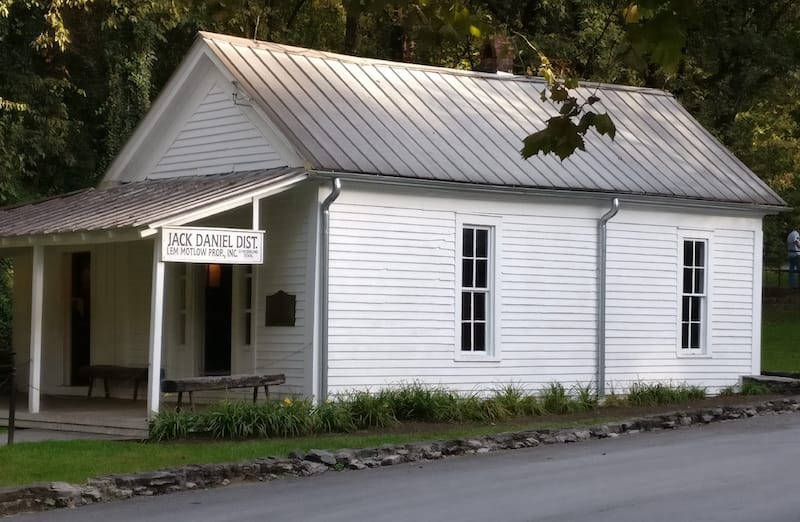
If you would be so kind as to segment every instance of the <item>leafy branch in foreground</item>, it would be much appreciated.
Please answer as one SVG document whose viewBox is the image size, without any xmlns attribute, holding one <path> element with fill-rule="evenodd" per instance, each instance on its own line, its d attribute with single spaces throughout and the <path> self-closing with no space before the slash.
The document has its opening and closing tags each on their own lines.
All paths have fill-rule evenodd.
<svg viewBox="0 0 800 522">
<path fill-rule="evenodd" d="M 616 134 L 616 128 L 609 114 L 586 110 L 601 99 L 594 94 L 588 97 L 584 102 L 580 102 L 576 96 L 570 93 L 570 89 L 576 89 L 579 85 L 578 79 L 568 71 L 557 74 L 548 57 L 538 49 L 524 36 L 519 35 L 538 56 L 540 64 L 538 68 L 539 75 L 545 79 L 546 86 L 541 93 L 542 102 L 549 100 L 560 105 L 559 114 L 548 119 L 545 128 L 529 135 L 523 141 L 522 156 L 526 159 L 541 152 L 545 154 L 554 153 L 563 161 L 577 150 L 585 150 L 585 135 L 593 126 L 600 135 L 607 135 L 613 140 Z"/>
<path fill-rule="evenodd" d="M 539 153 L 555 153 L 562 161 L 578 150 L 585 150 L 585 137 L 591 128 L 601 135 L 607 135 L 613 140 L 616 134 L 616 127 L 610 115 L 589 109 L 600 100 L 594 93 L 581 102 L 570 90 L 579 88 L 579 81 L 573 72 L 568 69 L 556 72 L 547 56 L 522 35 L 517 33 L 539 57 L 538 73 L 547 83 L 541 94 L 542 101 L 549 100 L 560 106 L 559 114 L 547 119 L 545 128 L 529 135 L 523 141 L 522 156 L 526 159 Z M 625 28 L 623 39 L 627 45 L 627 52 L 657 66 L 668 75 L 676 73 L 681 59 L 686 38 L 684 25 L 696 8 L 694 0 L 640 0 L 629 2 L 619 11 L 615 3 L 610 14 L 618 19 L 621 26 Z"/>
</svg>

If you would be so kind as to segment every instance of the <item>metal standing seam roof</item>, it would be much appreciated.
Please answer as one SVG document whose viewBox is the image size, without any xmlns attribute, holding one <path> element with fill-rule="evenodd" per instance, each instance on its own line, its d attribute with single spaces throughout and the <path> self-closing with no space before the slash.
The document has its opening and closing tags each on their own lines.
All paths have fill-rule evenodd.
<svg viewBox="0 0 800 522">
<path fill-rule="evenodd" d="M 127 183 L 104 189 L 88 189 L 51 198 L 0 209 L 0 237 L 6 237 L 77 232 L 145 228 L 154 223 L 164 222 L 181 215 L 207 206 L 221 203 L 304 175 L 304 169 L 280 168 L 240 173 L 147 180 Z"/>
<path fill-rule="evenodd" d="M 556 106 L 539 98 L 545 84 L 537 79 L 481 73 L 361 58 L 202 32 L 200 37 L 304 156 L 317 169 L 491 185 L 646 195 L 784 207 L 785 202 L 684 110 L 672 95 L 660 90 L 609 85 L 589 85 L 576 90 L 582 99 L 596 93 L 602 100 L 594 106 L 599 112 L 609 111 L 618 129 L 614 142 L 591 131 L 585 150 L 562 161 L 552 155 L 540 155 L 523 161 L 519 152 L 524 136 L 543 128 L 547 119 L 558 111 Z"/>
</svg>

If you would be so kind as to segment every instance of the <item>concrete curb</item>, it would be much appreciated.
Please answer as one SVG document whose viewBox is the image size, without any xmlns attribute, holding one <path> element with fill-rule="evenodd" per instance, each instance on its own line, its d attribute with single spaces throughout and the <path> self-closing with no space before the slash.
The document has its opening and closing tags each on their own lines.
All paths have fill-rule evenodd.
<svg viewBox="0 0 800 522">
<path fill-rule="evenodd" d="M 375 448 L 334 450 L 312 450 L 307 453 L 294 452 L 287 458 L 263 458 L 235 463 L 194 465 L 149 472 L 122 474 L 91 478 L 83 486 L 57 482 L 20 487 L 0 488 L 0 516 L 42 511 L 53 508 L 70 507 L 142 496 L 151 496 L 201 488 L 225 486 L 234 482 L 275 480 L 281 478 L 319 475 L 328 471 L 359 470 L 468 454 L 477 454 L 554 444 L 575 442 L 633 434 L 638 432 L 680 428 L 765 415 L 797 412 L 800 408 L 800 396 L 732 406 L 663 413 L 585 428 L 545 429 L 503 433 L 472 438 L 399 445 L 386 445 Z"/>
</svg>

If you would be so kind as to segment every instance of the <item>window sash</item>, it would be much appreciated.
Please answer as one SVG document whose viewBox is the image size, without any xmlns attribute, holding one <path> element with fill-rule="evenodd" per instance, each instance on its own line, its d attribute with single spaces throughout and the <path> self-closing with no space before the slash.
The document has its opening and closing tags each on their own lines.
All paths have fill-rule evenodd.
<svg viewBox="0 0 800 522">
<path fill-rule="evenodd" d="M 683 239 L 683 250 L 680 329 L 681 341 L 681 349 L 689 351 L 700 351 L 705 349 L 705 337 L 707 325 L 707 288 L 708 284 L 707 263 L 708 241 L 704 239 Z"/>
<path fill-rule="evenodd" d="M 493 267 L 490 262 L 490 255 L 492 238 L 491 227 L 466 225 L 462 229 L 460 300 L 460 343 L 459 350 L 464 353 L 488 353 L 490 349 L 490 323 Z"/>
</svg>

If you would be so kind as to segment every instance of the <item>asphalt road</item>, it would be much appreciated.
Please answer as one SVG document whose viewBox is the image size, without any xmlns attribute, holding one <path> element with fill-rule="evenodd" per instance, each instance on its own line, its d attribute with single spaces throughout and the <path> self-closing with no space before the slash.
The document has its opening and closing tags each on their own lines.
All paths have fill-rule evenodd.
<svg viewBox="0 0 800 522">
<path fill-rule="evenodd" d="M 124 521 L 145 520 L 149 522 L 212 521 L 348 522 L 499 521 L 683 522 L 688 521 L 760 522 L 800 520 L 800 414 L 784 414 L 678 430 L 639 434 L 610 439 L 464 457 L 357 472 L 327 473 L 319 477 L 249 484 L 149 498 L 15 517 L 18 521 Z"/>
</svg>

